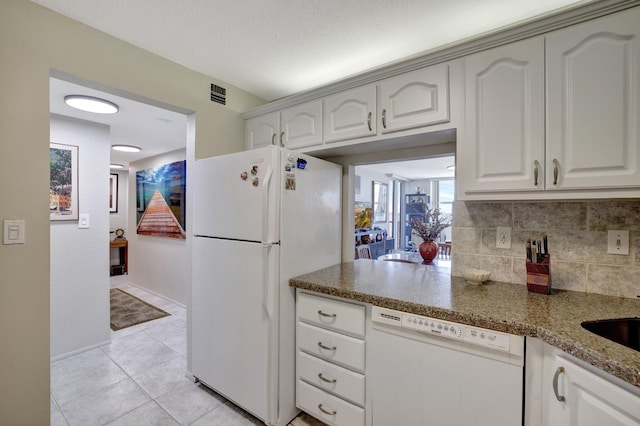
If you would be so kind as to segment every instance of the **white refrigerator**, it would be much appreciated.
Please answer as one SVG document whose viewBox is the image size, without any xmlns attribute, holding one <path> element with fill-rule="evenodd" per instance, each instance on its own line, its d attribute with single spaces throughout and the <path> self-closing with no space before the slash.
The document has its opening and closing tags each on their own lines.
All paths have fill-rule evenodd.
<svg viewBox="0 0 640 426">
<path fill-rule="evenodd" d="M 195 161 L 192 186 L 194 203 L 192 285 L 192 374 L 201 382 L 270 425 L 286 425 L 298 412 L 295 406 L 295 293 L 287 281 L 292 277 L 336 264 L 341 261 L 341 167 L 335 164 L 273 146 Z"/>
</svg>

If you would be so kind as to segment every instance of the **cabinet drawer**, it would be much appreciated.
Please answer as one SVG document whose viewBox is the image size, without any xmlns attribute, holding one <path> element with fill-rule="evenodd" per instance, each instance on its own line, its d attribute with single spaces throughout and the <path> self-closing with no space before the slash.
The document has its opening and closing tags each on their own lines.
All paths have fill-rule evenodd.
<svg viewBox="0 0 640 426">
<path fill-rule="evenodd" d="M 364 306 L 354 304 L 316 296 L 305 293 L 299 293 L 298 296 L 297 306 L 298 318 L 303 321 L 317 325 L 322 327 L 360 337 L 364 337 L 365 331 L 365 310 Z"/>
<path fill-rule="evenodd" d="M 298 380 L 296 388 L 296 399 L 298 408 L 331 425 L 338 426 L 351 426 L 364 425 L 365 421 L 365 412 L 363 408 L 358 407 L 343 400 L 327 393 L 300 380 Z"/>
<path fill-rule="evenodd" d="M 334 363 L 363 372 L 365 364 L 365 345 L 364 341 L 303 323 L 298 322 L 297 331 L 297 336 L 298 348 L 303 351 Z"/>
<path fill-rule="evenodd" d="M 297 368 L 298 378 L 313 385 L 347 400 L 357 405 L 364 406 L 365 398 L 365 376 L 327 362 L 320 359 L 299 351 L 298 356 Z"/>
</svg>

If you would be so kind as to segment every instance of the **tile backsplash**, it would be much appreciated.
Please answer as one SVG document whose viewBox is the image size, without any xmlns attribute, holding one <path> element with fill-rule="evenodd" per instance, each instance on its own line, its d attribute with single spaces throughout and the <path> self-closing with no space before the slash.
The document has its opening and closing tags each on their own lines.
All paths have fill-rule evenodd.
<svg viewBox="0 0 640 426">
<path fill-rule="evenodd" d="M 527 238 L 538 239 L 547 234 L 551 259 L 552 288 L 633 298 L 640 296 L 640 201 L 596 200 L 592 201 L 560 202 L 455 202 L 452 235 L 452 275 L 461 277 L 461 269 L 469 267 L 491 270 L 491 280 L 526 284 L 525 247 Z M 630 230 L 630 255 L 613 255 L 607 253 L 608 230 Z M 496 249 L 496 229 L 499 225 L 512 227 L 511 249 Z"/>
</svg>

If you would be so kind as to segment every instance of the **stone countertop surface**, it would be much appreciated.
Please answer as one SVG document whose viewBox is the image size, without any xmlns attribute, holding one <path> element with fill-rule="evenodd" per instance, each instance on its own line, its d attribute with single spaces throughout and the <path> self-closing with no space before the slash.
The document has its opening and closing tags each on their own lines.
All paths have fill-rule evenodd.
<svg viewBox="0 0 640 426">
<path fill-rule="evenodd" d="M 605 339 L 582 328 L 581 321 L 634 317 L 640 317 L 640 300 L 571 291 L 554 290 L 550 296 L 528 292 L 525 285 L 489 281 L 482 285 L 468 284 L 463 278 L 451 277 L 449 268 L 439 268 L 435 265 L 412 264 L 363 259 L 337 265 L 291 279 L 290 286 L 406 312 L 519 335 L 538 338 L 570 354 L 635 386 L 640 387 L 640 352 Z"/>
</svg>

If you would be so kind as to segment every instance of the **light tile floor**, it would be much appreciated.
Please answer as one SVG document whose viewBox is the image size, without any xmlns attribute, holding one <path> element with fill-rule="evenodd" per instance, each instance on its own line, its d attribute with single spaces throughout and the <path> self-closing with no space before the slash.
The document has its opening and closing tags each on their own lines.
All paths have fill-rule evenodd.
<svg viewBox="0 0 640 426">
<path fill-rule="evenodd" d="M 127 275 L 111 277 L 111 286 L 120 288 L 170 313 L 170 316 L 111 333 L 110 344 L 55 361 L 51 363 L 51 426 L 68 426 L 113 425 L 124 426 L 157 425 L 161 426 L 180 425 L 206 426 L 211 425 L 231 426 L 262 425 L 260 421 L 202 385 L 194 383 L 186 377 L 186 309 L 176 304 L 128 283 Z M 292 421 L 291 426 L 314 426 L 323 424 L 308 416 L 303 414 Z"/>
</svg>

